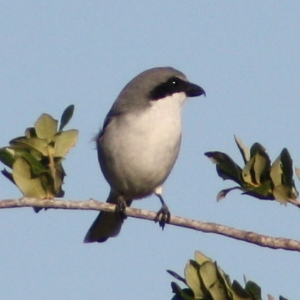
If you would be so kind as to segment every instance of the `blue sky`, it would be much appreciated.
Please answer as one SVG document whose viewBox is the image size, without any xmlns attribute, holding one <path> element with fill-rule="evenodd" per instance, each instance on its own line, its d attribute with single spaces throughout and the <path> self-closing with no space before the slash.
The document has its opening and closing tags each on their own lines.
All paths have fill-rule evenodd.
<svg viewBox="0 0 300 300">
<path fill-rule="evenodd" d="M 216 203 L 216 195 L 222 189 L 233 185 L 218 178 L 213 165 L 202 153 L 216 149 L 227 153 L 238 162 L 243 163 L 233 139 L 234 133 L 248 145 L 258 141 L 266 147 L 273 161 L 284 147 L 288 147 L 296 166 L 300 166 L 299 122 L 300 66 L 300 3 L 296 1 L 281 2 L 267 1 L 125 1 L 11 1 L 0 3 L 0 100 L 0 145 L 5 146 L 11 138 L 18 136 L 45 111 L 58 119 L 64 108 L 70 104 L 75 104 L 75 114 L 69 126 L 80 130 L 80 137 L 77 147 L 71 150 L 65 163 L 67 174 L 64 187 L 66 199 L 85 200 L 92 198 L 105 201 L 109 188 L 100 171 L 92 139 L 99 129 L 109 108 L 123 86 L 134 76 L 145 69 L 158 66 L 172 66 L 184 72 L 190 80 L 206 89 L 207 97 L 189 99 L 183 114 L 183 138 L 180 156 L 165 186 L 164 197 L 173 215 L 223 224 L 272 236 L 300 239 L 299 220 L 300 212 L 291 205 L 285 207 L 276 202 L 262 201 L 232 191 L 221 203 Z M 219 236 L 168 226 L 162 232 L 156 223 L 128 218 L 119 237 L 102 244 L 82 244 L 84 235 L 96 216 L 96 212 L 51 210 L 34 214 L 30 208 L 2 210 L 0 219 L 1 235 L 0 260 L 1 270 L 0 299 L 171 299 L 171 277 L 164 270 L 171 269 L 182 275 L 186 261 L 198 250 L 213 258 L 231 277 L 242 283 L 244 275 L 262 286 L 264 298 L 269 293 L 277 297 L 281 294 L 291 299 L 299 299 L 300 258 L 298 253 L 263 248 Z M 22 194 L 2 176 L 0 180 L 1 199 L 19 198 Z M 137 202 L 133 206 L 157 211 L 161 205 L 154 196 Z"/>
</svg>

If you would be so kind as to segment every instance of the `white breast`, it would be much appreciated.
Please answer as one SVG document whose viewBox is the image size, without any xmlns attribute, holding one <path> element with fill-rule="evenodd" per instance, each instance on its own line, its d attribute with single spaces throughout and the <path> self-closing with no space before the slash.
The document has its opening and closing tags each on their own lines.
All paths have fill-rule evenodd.
<svg viewBox="0 0 300 300">
<path fill-rule="evenodd" d="M 123 193 L 129 197 L 139 198 L 152 194 L 155 188 L 163 183 L 169 174 L 177 158 L 180 146 L 181 134 L 181 114 L 182 106 L 186 98 L 185 93 L 177 93 L 163 99 L 151 102 L 151 106 L 147 110 L 140 112 L 127 114 L 118 119 L 113 120 L 107 127 L 100 143 L 101 153 L 100 162 L 103 173 L 113 189 Z"/>
</svg>

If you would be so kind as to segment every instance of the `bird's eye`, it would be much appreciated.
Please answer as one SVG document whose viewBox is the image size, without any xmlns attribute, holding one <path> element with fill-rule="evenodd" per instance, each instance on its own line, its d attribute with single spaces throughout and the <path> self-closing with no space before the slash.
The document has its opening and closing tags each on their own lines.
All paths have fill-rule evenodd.
<svg viewBox="0 0 300 300">
<path fill-rule="evenodd" d="M 177 77 L 171 77 L 166 81 L 162 83 L 153 89 L 150 94 L 151 99 L 154 100 L 162 99 L 175 93 L 182 92 L 184 91 L 184 81 L 181 79 Z"/>
<path fill-rule="evenodd" d="M 175 78 L 174 80 L 173 78 L 171 82 L 174 87 L 177 87 L 179 84 L 179 80 Z"/>
</svg>

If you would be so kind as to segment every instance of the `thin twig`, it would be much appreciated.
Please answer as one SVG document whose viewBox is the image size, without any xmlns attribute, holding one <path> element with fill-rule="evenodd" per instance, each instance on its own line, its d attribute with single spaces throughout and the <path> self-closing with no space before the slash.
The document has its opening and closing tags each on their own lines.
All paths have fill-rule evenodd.
<svg viewBox="0 0 300 300">
<path fill-rule="evenodd" d="M 300 252 L 300 241 L 284 238 L 277 238 L 256 233 L 242 230 L 215 223 L 210 223 L 193 220 L 176 216 L 171 216 L 170 223 L 172 225 L 196 230 L 201 232 L 212 233 L 255 244 L 259 246 L 275 249 L 281 249 Z M 48 209 L 88 210 L 114 212 L 115 208 L 115 205 L 104 202 L 96 201 L 92 199 L 85 201 L 57 200 L 58 199 L 50 200 L 44 200 L 32 198 L 24 198 L 20 199 L 10 199 L 0 200 L 0 209 L 23 207 L 36 207 Z M 142 219 L 154 221 L 156 216 L 156 212 L 128 207 L 126 211 L 127 216 Z"/>
</svg>

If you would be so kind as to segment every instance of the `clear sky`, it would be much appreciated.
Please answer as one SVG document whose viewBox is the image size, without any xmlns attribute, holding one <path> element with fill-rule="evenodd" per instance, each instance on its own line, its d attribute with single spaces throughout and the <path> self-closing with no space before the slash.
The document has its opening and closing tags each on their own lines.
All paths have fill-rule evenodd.
<svg viewBox="0 0 300 300">
<path fill-rule="evenodd" d="M 164 197 L 172 214 L 203 221 L 215 222 L 272 236 L 300 239 L 300 211 L 291 205 L 285 207 L 276 202 L 262 201 L 232 191 L 221 203 L 216 203 L 216 195 L 222 189 L 234 185 L 219 179 L 210 161 L 202 154 L 207 151 L 218 150 L 228 153 L 238 162 L 243 163 L 233 139 L 234 133 L 248 145 L 258 141 L 266 147 L 273 161 L 284 147 L 288 147 L 296 166 L 300 166 L 299 118 L 300 72 L 300 1 L 292 1 L 118 1 L 9 1 L 0 3 L 0 129 L 0 145 L 5 146 L 12 137 L 20 136 L 44 111 L 58 118 L 68 104 L 75 104 L 75 114 L 68 128 L 80 129 L 80 137 L 77 147 L 71 150 L 65 162 L 65 168 L 68 175 L 65 180 L 66 199 L 85 200 L 92 198 L 105 201 L 109 188 L 100 171 L 92 139 L 99 129 L 109 108 L 123 86 L 133 77 L 145 69 L 158 66 L 172 66 L 184 72 L 190 80 L 206 89 L 207 97 L 189 99 L 183 114 L 183 138 L 180 156 L 165 186 Z M 119 237 L 102 244 L 82 244 L 84 235 L 96 216 L 97 212 L 50 210 L 36 214 L 29 208 L 1 210 L 0 285 L 0 299 L 171 299 L 171 276 L 166 273 L 167 268 L 182 274 L 187 261 L 197 249 L 213 258 L 233 278 L 243 283 L 243 275 L 261 285 L 264 297 L 269 293 L 277 297 L 281 294 L 291 299 L 300 299 L 299 285 L 300 257 L 299 253 L 263 248 L 224 237 L 168 226 L 162 231 L 152 222 L 128 218 Z M 1 199 L 22 197 L 19 190 L 6 179 L 0 177 Z M 157 211 L 161 205 L 155 196 L 134 202 L 133 206 Z"/>
</svg>

